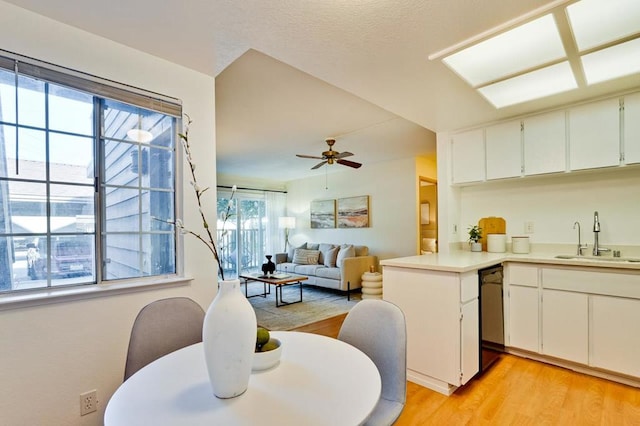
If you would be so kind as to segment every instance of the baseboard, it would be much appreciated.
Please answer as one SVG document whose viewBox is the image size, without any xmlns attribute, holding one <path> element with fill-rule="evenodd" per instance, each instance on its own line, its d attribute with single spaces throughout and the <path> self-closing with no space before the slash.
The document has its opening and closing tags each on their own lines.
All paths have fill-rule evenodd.
<svg viewBox="0 0 640 426">
<path fill-rule="evenodd" d="M 434 391 L 442 394 L 446 396 L 451 396 L 457 387 L 445 382 L 417 372 L 409 369 L 407 369 L 407 380 Z"/>
</svg>

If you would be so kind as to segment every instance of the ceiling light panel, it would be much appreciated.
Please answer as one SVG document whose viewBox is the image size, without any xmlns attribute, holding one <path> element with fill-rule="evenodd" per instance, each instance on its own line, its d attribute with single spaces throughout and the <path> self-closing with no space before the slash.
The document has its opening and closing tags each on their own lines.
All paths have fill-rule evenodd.
<svg viewBox="0 0 640 426">
<path fill-rule="evenodd" d="M 640 38 L 589 54 L 581 57 L 583 68 L 587 82 L 589 85 L 640 72 Z"/>
<path fill-rule="evenodd" d="M 568 16 L 578 48 L 581 51 L 602 45 L 640 32 L 640 0 L 582 0 L 566 7 Z"/>
<path fill-rule="evenodd" d="M 477 89 L 483 96 L 497 108 L 500 108 L 532 100 L 567 91 L 577 88 L 577 84 L 574 75 L 568 62 L 563 62 L 525 74 L 487 86 Z"/>
<path fill-rule="evenodd" d="M 458 52 L 443 59 L 444 62 L 470 84 L 475 87 L 507 76 L 512 74 L 567 57 L 553 16 L 549 14 Z"/>
</svg>

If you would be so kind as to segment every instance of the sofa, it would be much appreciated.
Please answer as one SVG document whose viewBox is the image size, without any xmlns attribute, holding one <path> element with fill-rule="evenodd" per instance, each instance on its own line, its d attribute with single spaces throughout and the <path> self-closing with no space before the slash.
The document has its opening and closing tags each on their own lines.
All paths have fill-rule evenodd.
<svg viewBox="0 0 640 426">
<path fill-rule="evenodd" d="M 276 270 L 281 273 L 297 274 L 307 276 L 308 280 L 302 283 L 348 292 L 352 290 L 361 288 L 361 278 L 364 272 L 368 272 L 372 267 L 376 269 L 378 258 L 369 254 L 368 246 L 344 244 L 340 245 L 324 243 L 306 243 L 298 247 L 292 248 L 286 253 L 279 253 L 275 255 L 276 265 Z"/>
</svg>

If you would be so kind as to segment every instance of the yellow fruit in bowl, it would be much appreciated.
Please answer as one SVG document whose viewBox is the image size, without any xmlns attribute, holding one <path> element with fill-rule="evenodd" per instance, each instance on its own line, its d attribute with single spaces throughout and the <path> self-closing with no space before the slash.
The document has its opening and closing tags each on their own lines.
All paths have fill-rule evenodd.
<svg viewBox="0 0 640 426">
<path fill-rule="evenodd" d="M 269 341 L 263 345 L 262 346 L 260 350 L 262 352 L 267 352 L 276 349 L 280 346 L 280 342 L 276 339 L 269 339 Z"/>
<path fill-rule="evenodd" d="M 262 327 L 258 327 L 257 330 L 256 347 L 256 351 L 258 351 L 261 347 L 269 342 L 270 338 L 270 334 L 268 330 Z"/>
<path fill-rule="evenodd" d="M 259 349 L 256 349 L 253 360 L 252 369 L 255 372 L 272 368 L 278 365 L 281 357 L 282 349 L 282 344 L 277 338 L 271 338 L 268 342 Z"/>
</svg>

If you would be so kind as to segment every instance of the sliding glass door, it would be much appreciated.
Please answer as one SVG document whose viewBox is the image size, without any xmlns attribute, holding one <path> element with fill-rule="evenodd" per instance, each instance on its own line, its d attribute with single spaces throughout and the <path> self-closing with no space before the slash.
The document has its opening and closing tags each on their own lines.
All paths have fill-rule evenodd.
<svg viewBox="0 0 640 426">
<path fill-rule="evenodd" d="M 265 258 L 266 242 L 266 205 L 264 197 L 247 194 L 237 194 L 233 198 L 229 193 L 218 195 L 218 212 L 217 235 L 220 253 L 225 274 L 225 278 L 233 278 L 245 272 L 259 271 Z"/>
</svg>

